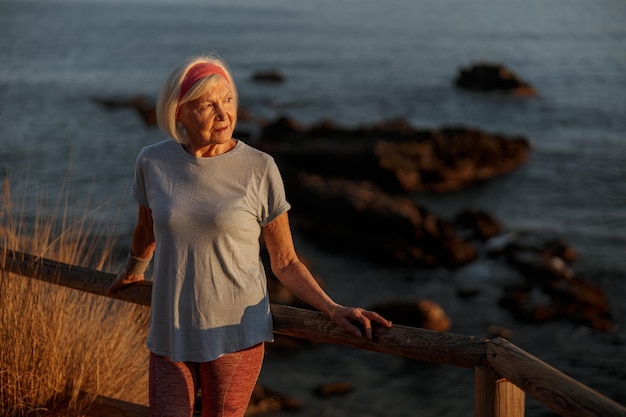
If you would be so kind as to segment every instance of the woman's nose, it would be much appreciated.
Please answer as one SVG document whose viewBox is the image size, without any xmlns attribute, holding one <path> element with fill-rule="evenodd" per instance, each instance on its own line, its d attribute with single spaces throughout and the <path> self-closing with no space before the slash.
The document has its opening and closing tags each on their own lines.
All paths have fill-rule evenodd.
<svg viewBox="0 0 626 417">
<path fill-rule="evenodd" d="M 225 112 L 223 107 L 219 105 L 218 104 L 215 108 L 216 114 L 215 113 L 215 118 L 219 120 L 223 120 L 225 117 Z"/>
</svg>

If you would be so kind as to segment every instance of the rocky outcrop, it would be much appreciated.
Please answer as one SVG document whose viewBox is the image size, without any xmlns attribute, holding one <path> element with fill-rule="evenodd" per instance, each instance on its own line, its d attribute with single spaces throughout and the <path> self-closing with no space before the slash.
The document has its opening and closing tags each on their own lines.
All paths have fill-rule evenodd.
<svg viewBox="0 0 626 417">
<path fill-rule="evenodd" d="M 354 129 L 339 128 L 328 122 L 307 129 L 290 119 L 282 118 L 264 127 L 260 145 L 281 162 L 281 169 L 292 169 L 314 173 L 326 177 L 337 177 L 360 181 L 370 181 L 389 193 L 452 192 L 483 182 L 510 172 L 526 163 L 531 149 L 530 143 L 526 138 L 487 133 L 478 129 L 451 127 L 434 130 L 419 130 L 400 120 Z"/>
<path fill-rule="evenodd" d="M 532 96 L 536 95 L 535 89 L 529 84 L 523 80 L 512 71 L 501 64 L 497 64 L 482 62 L 460 70 L 455 81 L 455 85 L 460 88 L 473 91 L 486 92 L 495 92 L 523 96 Z"/>
<path fill-rule="evenodd" d="M 326 178 L 301 172 L 289 188 L 289 198 L 293 206 L 294 224 L 303 235 L 326 250 L 361 258 L 376 263 L 394 266 L 428 266 L 443 265 L 453 267 L 465 264 L 475 259 L 476 253 L 472 245 L 456 235 L 453 223 L 442 220 L 406 196 L 389 195 L 370 183 L 353 181 L 337 178 Z"/>
<path fill-rule="evenodd" d="M 92 100 L 108 110 L 127 109 L 131 109 L 135 110 L 146 126 L 157 126 L 155 106 L 153 99 L 139 95 L 128 98 L 93 98 Z"/>
<path fill-rule="evenodd" d="M 455 217 L 455 222 L 461 233 L 467 235 L 469 238 L 482 241 L 493 238 L 501 234 L 503 230 L 503 226 L 501 222 L 491 214 L 484 210 L 478 210 L 464 209 Z"/>
<path fill-rule="evenodd" d="M 421 192 L 449 192 L 482 182 L 511 171 L 527 161 L 530 145 L 525 138 L 510 138 L 465 128 L 450 128 L 438 130 L 417 130 L 401 119 L 354 129 L 340 128 L 328 121 L 307 129 L 289 118 L 282 118 L 264 128 L 260 146 L 276 158 L 282 171 L 289 199 L 292 203 L 293 223 L 303 235 L 328 250 L 359 257 L 372 262 L 397 266 L 461 266 L 475 259 L 476 252 L 473 246 L 458 234 L 454 223 L 441 219 L 407 195 Z M 465 213 L 458 223 L 487 239 L 497 233 L 500 226 L 485 213 Z"/>
<path fill-rule="evenodd" d="M 547 239 L 534 235 L 513 235 L 508 237 L 505 244 L 500 247 L 497 252 L 491 251 L 492 256 L 497 255 L 502 256 L 509 264 L 520 272 L 524 282 L 506 288 L 499 304 L 511 312 L 516 319 L 525 322 L 537 324 L 555 320 L 564 320 L 585 325 L 600 331 L 609 332 L 616 330 L 616 325 L 611 313 L 609 301 L 606 293 L 599 285 L 579 275 L 572 266 L 577 254 L 567 243 L 559 239 Z"/>
<path fill-rule="evenodd" d="M 275 69 L 268 70 L 261 70 L 257 71 L 252 74 L 252 80 L 255 81 L 262 82 L 281 83 L 285 80 L 285 76 L 279 71 Z"/>
<path fill-rule="evenodd" d="M 261 384 L 257 384 L 254 389 L 244 416 L 249 417 L 265 415 L 282 411 L 296 411 L 302 409 L 302 402 L 292 397 L 281 394 Z"/>
</svg>

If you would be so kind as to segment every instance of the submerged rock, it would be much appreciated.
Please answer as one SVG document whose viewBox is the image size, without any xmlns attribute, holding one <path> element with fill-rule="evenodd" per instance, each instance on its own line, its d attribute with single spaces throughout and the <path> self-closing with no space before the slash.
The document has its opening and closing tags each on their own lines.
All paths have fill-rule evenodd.
<svg viewBox="0 0 626 417">
<path fill-rule="evenodd" d="M 455 82 L 457 87 L 474 91 L 487 92 L 496 92 L 524 96 L 532 96 L 536 95 L 536 91 L 531 85 L 524 81 L 511 70 L 500 64 L 487 63 L 482 62 L 460 70 Z"/>
</svg>

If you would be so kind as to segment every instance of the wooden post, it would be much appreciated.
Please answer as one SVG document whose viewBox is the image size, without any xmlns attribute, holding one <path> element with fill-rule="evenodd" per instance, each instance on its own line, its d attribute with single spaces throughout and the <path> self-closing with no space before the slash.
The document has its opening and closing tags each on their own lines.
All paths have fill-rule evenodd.
<svg viewBox="0 0 626 417">
<path fill-rule="evenodd" d="M 562 416 L 591 417 L 626 417 L 626 408 L 559 371 L 503 338 L 497 338 L 490 341 L 487 345 L 488 359 L 490 367 L 498 374 L 513 382 L 527 393 Z"/>
<path fill-rule="evenodd" d="M 511 382 L 501 377 L 493 370 L 479 366 L 475 368 L 475 398 L 474 417 L 524 417 L 525 409 L 525 393 Z"/>
</svg>

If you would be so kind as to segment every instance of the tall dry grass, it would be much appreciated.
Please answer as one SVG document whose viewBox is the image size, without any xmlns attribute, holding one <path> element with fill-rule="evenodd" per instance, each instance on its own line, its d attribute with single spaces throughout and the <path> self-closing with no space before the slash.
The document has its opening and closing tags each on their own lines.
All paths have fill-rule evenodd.
<svg viewBox="0 0 626 417">
<path fill-rule="evenodd" d="M 79 417 L 92 406 L 98 394 L 143 404 L 147 403 L 147 367 L 148 353 L 144 343 L 147 330 L 148 308 L 105 298 L 0 271 L 0 415 L 5 417 L 42 416 Z M 0 245 L 6 250 L 17 250 L 76 265 L 114 272 L 121 266 L 115 264 L 114 241 L 90 221 L 88 209 L 73 215 L 68 191 L 50 207 L 46 207 L 38 200 L 36 219 L 26 222 L 23 215 L 27 202 L 24 198 L 16 205 L 9 189 L 9 181 L 5 179 L 0 210 Z"/>
</svg>

